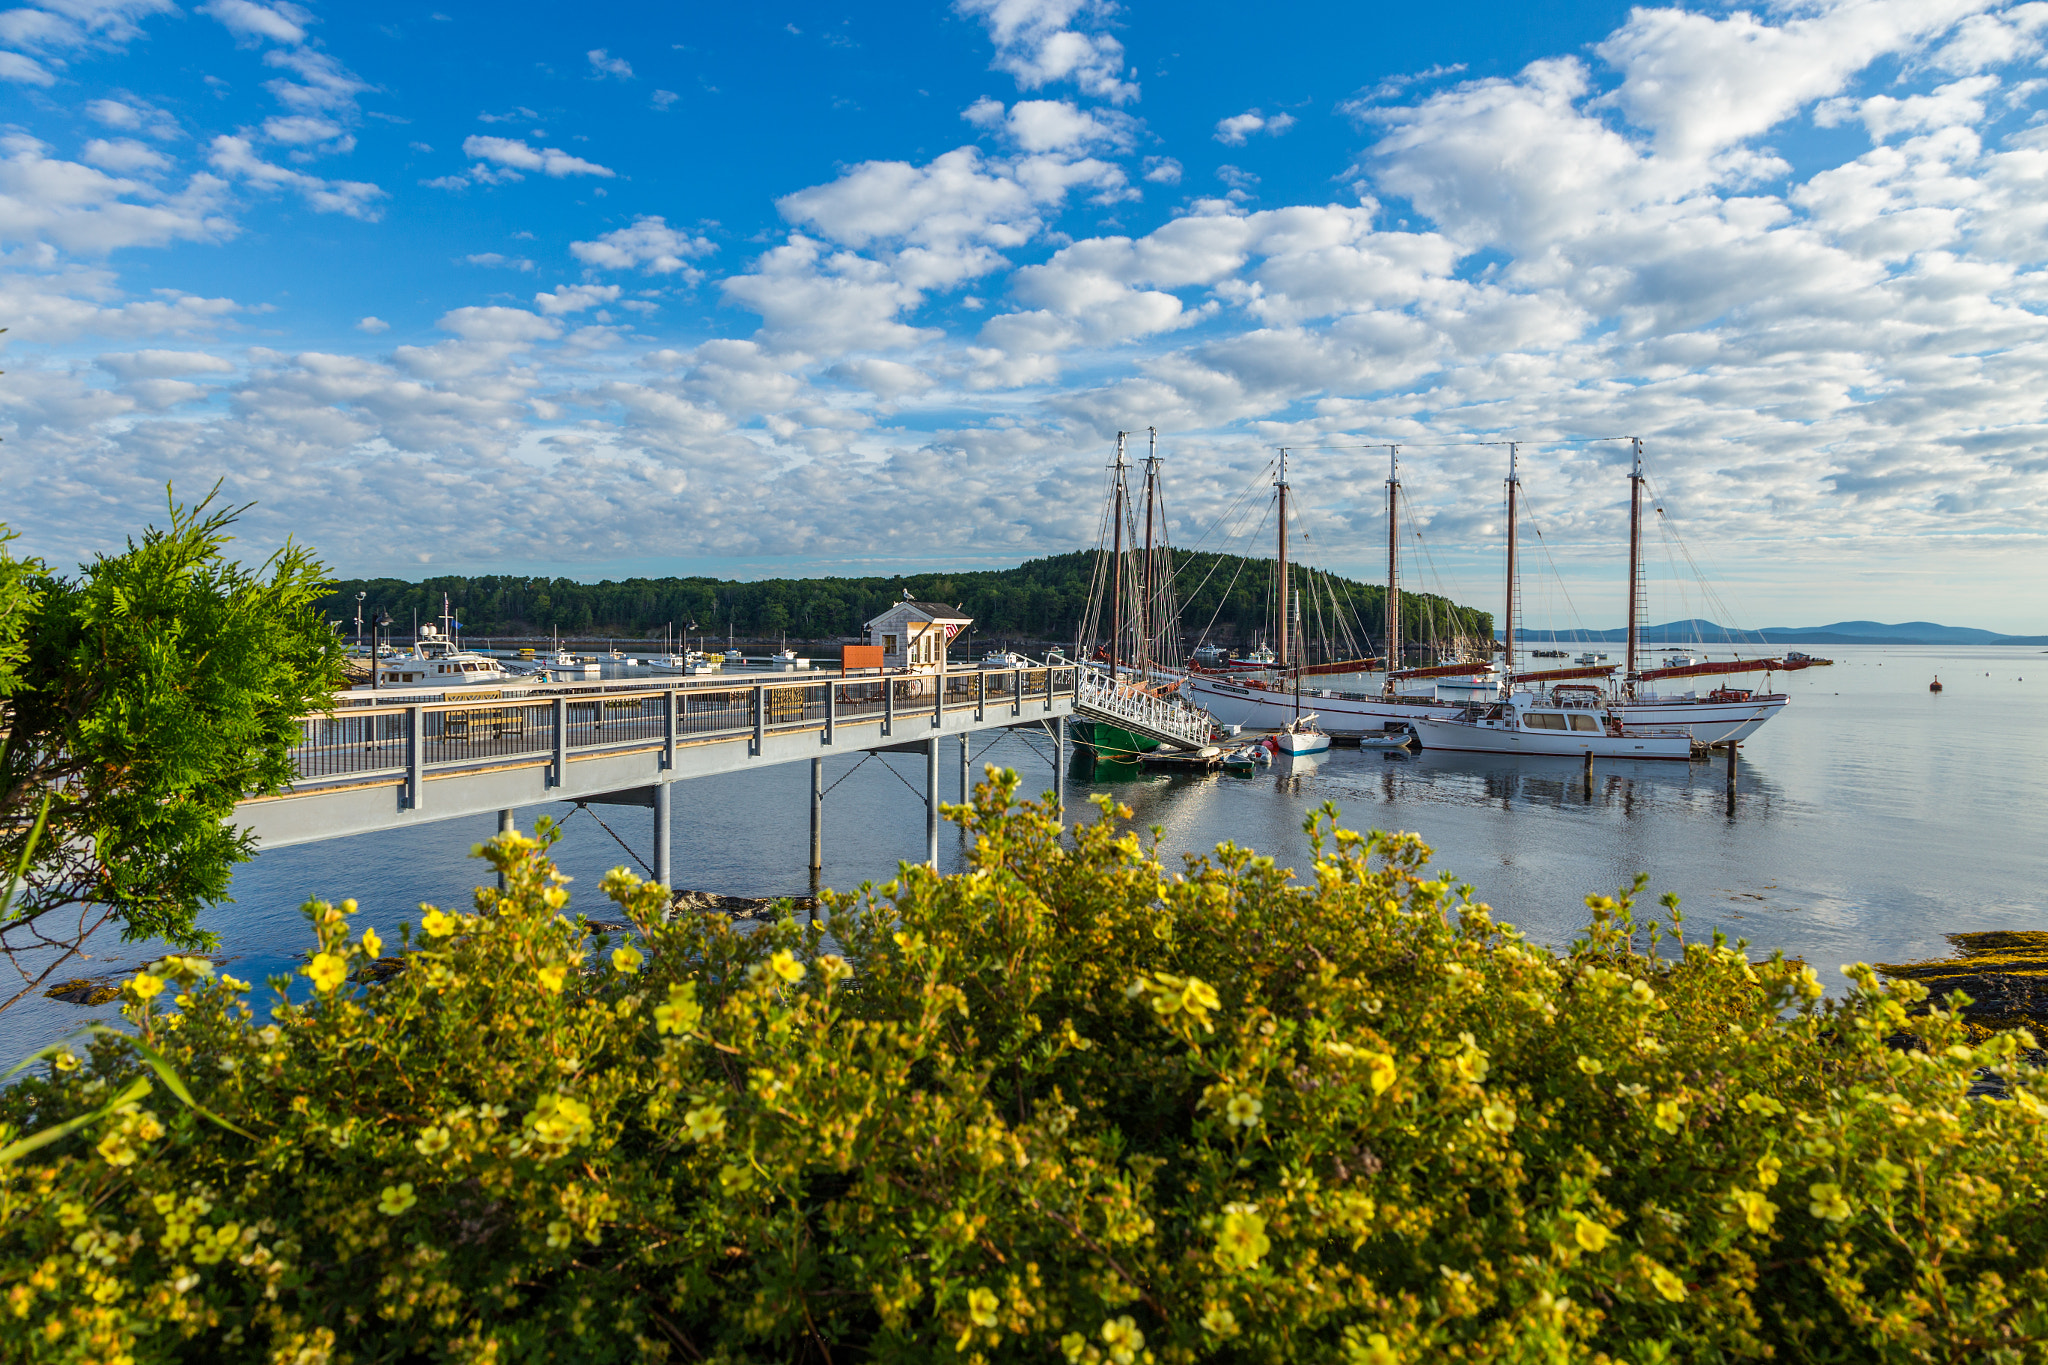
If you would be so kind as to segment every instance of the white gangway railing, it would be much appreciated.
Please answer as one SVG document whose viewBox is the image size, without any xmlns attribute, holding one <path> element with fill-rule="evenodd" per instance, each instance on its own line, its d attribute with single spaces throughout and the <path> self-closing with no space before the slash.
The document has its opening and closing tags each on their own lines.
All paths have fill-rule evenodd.
<svg viewBox="0 0 2048 1365">
<path fill-rule="evenodd" d="M 1160 697 L 1133 685 L 1111 679 L 1110 675 L 1092 668 L 1083 668 L 1074 702 L 1075 711 L 1092 718 L 1107 721 L 1181 748 L 1198 751 L 1209 743 L 1213 719 L 1207 711 L 1176 696 Z"/>
</svg>

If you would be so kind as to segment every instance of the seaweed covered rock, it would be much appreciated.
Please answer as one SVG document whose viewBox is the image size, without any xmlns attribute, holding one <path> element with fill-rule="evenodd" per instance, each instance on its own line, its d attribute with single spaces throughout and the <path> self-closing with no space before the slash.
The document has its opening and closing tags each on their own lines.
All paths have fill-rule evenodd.
<svg viewBox="0 0 2048 1365">
<path fill-rule="evenodd" d="M 1878 972 L 1893 979 L 1915 981 L 1927 988 L 1932 1000 L 1943 1001 L 1957 990 L 1970 997 L 1961 1014 L 1971 1023 L 1992 1029 L 2029 1027 L 2040 1036 L 2048 1036 L 2048 931 L 2006 931 L 1960 932 L 1944 936 L 1957 949 L 1957 957 L 1899 964 L 1876 964 Z"/>
</svg>

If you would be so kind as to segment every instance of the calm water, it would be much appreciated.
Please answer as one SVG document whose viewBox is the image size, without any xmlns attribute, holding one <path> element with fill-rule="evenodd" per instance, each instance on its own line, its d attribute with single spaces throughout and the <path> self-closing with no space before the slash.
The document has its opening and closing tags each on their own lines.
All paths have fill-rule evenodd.
<svg viewBox="0 0 2048 1365">
<path fill-rule="evenodd" d="M 1501 916 L 1548 943 L 1566 943 L 1584 921 L 1583 898 L 1651 874 L 1650 898 L 1668 889 L 1682 896 L 1690 930 L 1704 937 L 1716 924 L 1758 946 L 1807 956 L 1831 980 L 1836 963 L 1943 955 L 1942 934 L 1967 929 L 2048 927 L 2048 653 L 2030 648 L 1832 647 L 1837 664 L 1782 677 L 1793 702 L 1742 749 L 1732 812 L 1722 764 L 1602 763 L 1589 798 L 1576 761 L 1337 751 L 1254 776 L 1144 776 L 1095 784 L 1069 779 L 1069 818 L 1093 817 L 1087 794 L 1107 789 L 1133 808 L 1137 826 L 1162 826 L 1168 851 L 1204 851 L 1229 838 L 1296 867 L 1308 861 L 1300 823 L 1308 807 L 1334 800 L 1352 827 L 1419 832 L 1433 848 L 1437 868 L 1472 884 Z M 486 871 L 467 851 L 496 830 L 490 815 L 267 853 L 239 871 L 232 902 L 205 915 L 243 979 L 289 971 L 309 940 L 298 906 L 308 897 L 354 897 L 388 940 L 401 918 L 417 923 L 419 903 L 462 904 Z M 743 895 L 800 894 L 808 888 L 807 765 L 680 783 L 675 803 L 674 878 L 683 887 Z M 922 758 L 893 755 L 826 760 L 825 885 L 842 888 L 895 876 L 899 861 L 923 858 Z M 630 853 L 586 812 L 553 805 L 520 813 L 522 829 L 541 812 L 567 820 L 559 855 L 586 910 L 601 912 L 595 881 L 611 866 L 651 857 L 648 810 L 595 807 Z M 92 1017 L 112 1014 L 34 998 L 0 1015 L 0 1057 L 11 1059 Z M 1043 737 L 982 740 L 972 760 L 1017 767 L 1030 793 L 1051 787 L 1050 743 Z M 132 968 L 155 953 L 107 938 L 79 974 Z M 950 743 L 941 760 L 942 798 L 958 799 L 958 755 Z M 942 830 L 942 864 L 960 865 L 961 836 Z"/>
</svg>

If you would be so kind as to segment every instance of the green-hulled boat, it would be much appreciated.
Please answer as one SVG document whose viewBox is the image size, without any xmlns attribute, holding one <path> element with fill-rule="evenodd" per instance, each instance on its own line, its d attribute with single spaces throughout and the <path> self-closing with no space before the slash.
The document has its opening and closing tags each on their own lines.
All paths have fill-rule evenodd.
<svg viewBox="0 0 2048 1365">
<path fill-rule="evenodd" d="M 1069 732 L 1079 745 L 1086 746 L 1099 758 L 1107 759 L 1128 758 L 1158 750 L 1161 742 L 1151 737 L 1136 734 L 1123 727 L 1099 721 L 1074 719 L 1069 722 Z"/>
</svg>

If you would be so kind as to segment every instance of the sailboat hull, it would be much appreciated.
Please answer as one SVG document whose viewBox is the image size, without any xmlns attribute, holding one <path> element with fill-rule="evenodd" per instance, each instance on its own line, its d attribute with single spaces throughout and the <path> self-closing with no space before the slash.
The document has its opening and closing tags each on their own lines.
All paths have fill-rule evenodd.
<svg viewBox="0 0 2048 1365">
<path fill-rule="evenodd" d="M 1637 699 L 1612 702 L 1612 710 L 1621 717 L 1626 732 L 1683 729 L 1697 742 L 1712 746 L 1743 742 L 1788 704 L 1789 697 L 1783 694 L 1759 694 L 1742 701 L 1690 700 L 1684 697 L 1663 698 L 1639 695 Z"/>
<path fill-rule="evenodd" d="M 1447 718 L 1458 714 L 1466 703 L 1388 700 L 1355 694 L 1319 692 L 1311 699 L 1322 728 L 1331 735 L 1351 737 L 1382 732 L 1389 723 L 1411 723 L 1419 717 Z M 1249 729 L 1280 729 L 1296 715 L 1296 701 L 1291 691 L 1258 689 L 1233 680 L 1191 675 L 1186 683 L 1194 698 L 1222 723 Z"/>
<path fill-rule="evenodd" d="M 1098 757 L 1111 759 L 1158 751 L 1161 741 L 1151 737 L 1137 734 L 1123 727 L 1100 721 L 1074 719 L 1069 721 L 1069 731 L 1077 743 L 1089 749 Z"/>
</svg>

